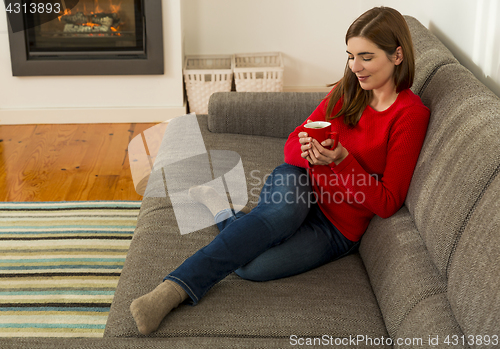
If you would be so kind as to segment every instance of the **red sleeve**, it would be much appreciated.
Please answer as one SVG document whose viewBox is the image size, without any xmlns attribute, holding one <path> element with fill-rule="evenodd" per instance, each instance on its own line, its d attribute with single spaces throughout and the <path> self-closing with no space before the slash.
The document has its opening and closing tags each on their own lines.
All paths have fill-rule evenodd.
<svg viewBox="0 0 500 349">
<path fill-rule="evenodd" d="M 326 111 L 327 101 L 325 98 L 308 118 L 290 134 L 285 144 L 284 151 L 285 162 L 292 165 L 304 168 L 310 168 L 309 162 L 305 159 L 301 157 L 301 152 L 298 134 L 303 131 L 302 128 L 307 122 L 307 120 L 318 121 L 326 121 Z"/>
<path fill-rule="evenodd" d="M 396 120 L 392 127 L 387 149 L 386 166 L 382 178 L 376 178 L 368 174 L 350 153 L 338 166 L 332 165 L 332 171 L 340 177 L 343 184 L 349 193 L 362 193 L 362 205 L 375 214 L 383 218 L 390 217 L 400 209 L 404 202 L 425 137 L 429 120 L 429 110 L 423 106 L 418 108 L 408 108 L 404 114 Z M 360 194 L 356 197 L 360 200 Z"/>
</svg>

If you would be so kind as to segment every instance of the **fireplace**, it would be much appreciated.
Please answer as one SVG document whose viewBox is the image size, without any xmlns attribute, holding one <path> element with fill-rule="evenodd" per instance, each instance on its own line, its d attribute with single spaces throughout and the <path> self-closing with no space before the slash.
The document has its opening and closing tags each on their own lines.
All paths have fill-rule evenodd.
<svg viewBox="0 0 500 349">
<path fill-rule="evenodd" d="M 24 30 L 15 32 L 9 27 L 9 34 L 13 76 L 66 75 L 122 75 L 145 74 L 163 74 L 163 35 L 161 9 L 161 0 L 73 0 L 74 7 L 70 8 L 64 5 L 69 1 L 59 1 L 61 7 L 57 15 L 27 11 L 23 16 Z"/>
</svg>

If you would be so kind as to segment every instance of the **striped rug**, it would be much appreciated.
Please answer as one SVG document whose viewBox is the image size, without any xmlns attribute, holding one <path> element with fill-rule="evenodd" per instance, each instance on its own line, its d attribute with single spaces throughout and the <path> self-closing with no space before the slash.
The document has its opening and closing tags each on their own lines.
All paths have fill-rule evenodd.
<svg viewBox="0 0 500 349">
<path fill-rule="evenodd" d="M 140 203 L 136 201 L 89 202 L 0 203 L 0 337 L 102 337 L 114 294 L 136 224 Z"/>
</svg>

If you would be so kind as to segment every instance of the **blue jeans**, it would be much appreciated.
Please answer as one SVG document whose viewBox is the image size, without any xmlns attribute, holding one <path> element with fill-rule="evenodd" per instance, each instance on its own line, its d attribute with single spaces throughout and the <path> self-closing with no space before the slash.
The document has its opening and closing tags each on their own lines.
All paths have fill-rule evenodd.
<svg viewBox="0 0 500 349">
<path fill-rule="evenodd" d="M 359 242 L 353 242 L 344 237 L 322 212 L 316 202 L 307 171 L 302 168 L 286 164 L 282 164 L 276 168 L 268 178 L 260 194 L 258 205 L 248 214 L 239 212 L 234 216 L 229 209 L 216 214 L 216 220 L 225 215 L 229 218 L 217 223 L 220 233 L 206 246 L 199 250 L 165 278 L 176 282 L 186 291 L 194 305 L 217 283 L 233 272 L 245 279 L 256 281 L 266 281 L 290 276 L 302 273 L 349 254 L 357 249 Z"/>
</svg>

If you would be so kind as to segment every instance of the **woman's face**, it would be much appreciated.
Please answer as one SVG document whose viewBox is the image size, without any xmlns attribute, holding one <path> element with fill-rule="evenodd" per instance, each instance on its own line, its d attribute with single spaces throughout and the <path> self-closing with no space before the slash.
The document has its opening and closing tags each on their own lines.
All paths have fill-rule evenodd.
<svg viewBox="0 0 500 349">
<path fill-rule="evenodd" d="M 365 90 L 384 91 L 391 92 L 395 90 L 395 86 L 393 78 L 393 73 L 396 65 L 400 64 L 403 58 L 399 47 L 393 57 L 389 58 L 384 50 L 379 48 L 371 41 L 362 37 L 353 37 L 347 41 L 348 64 L 351 70 L 357 77 L 361 87 Z"/>
</svg>

